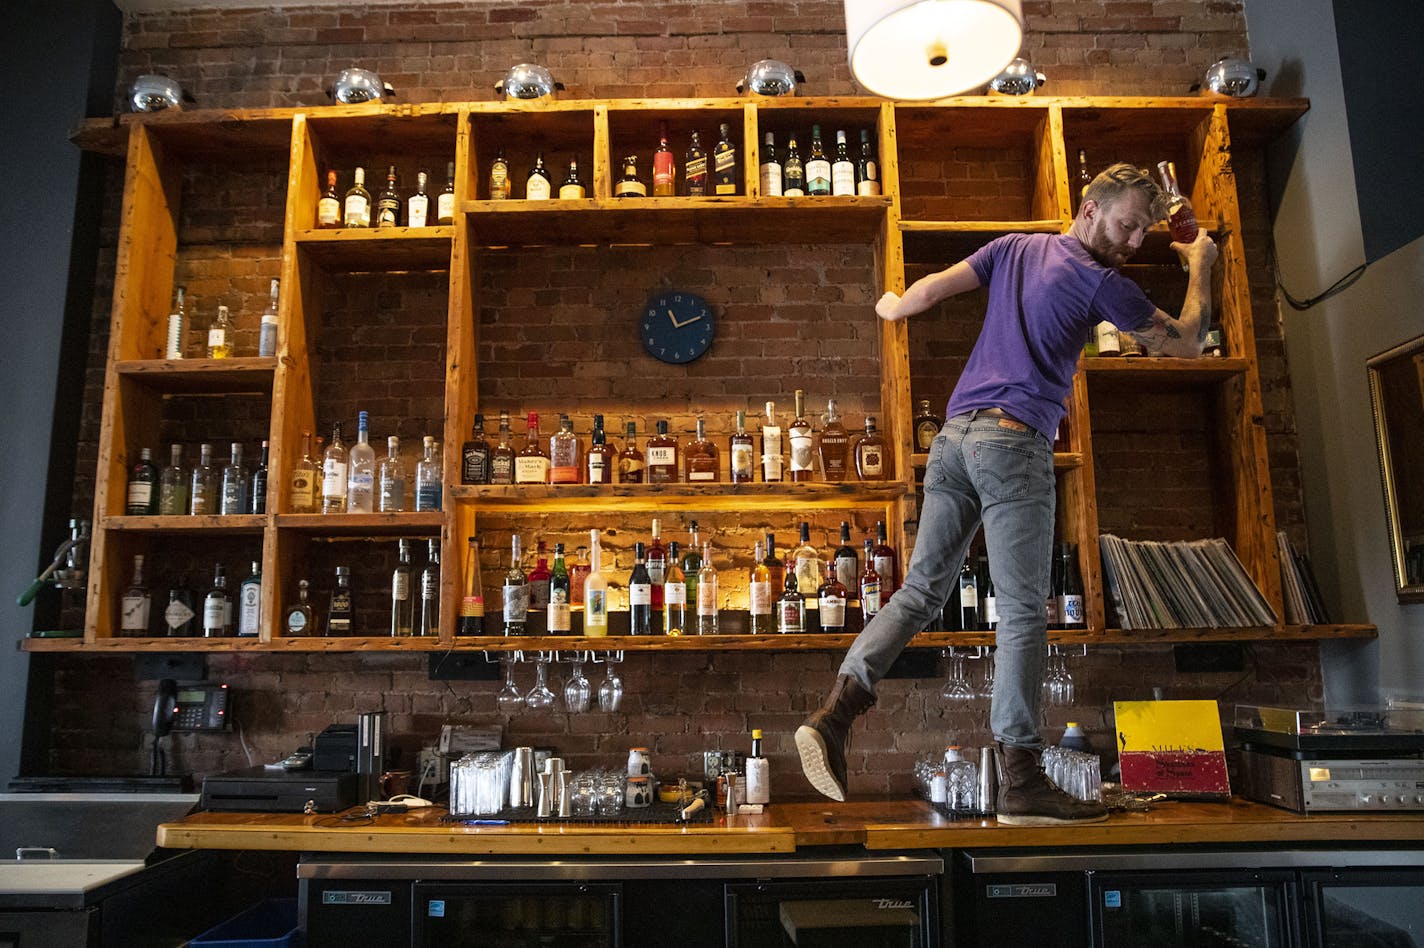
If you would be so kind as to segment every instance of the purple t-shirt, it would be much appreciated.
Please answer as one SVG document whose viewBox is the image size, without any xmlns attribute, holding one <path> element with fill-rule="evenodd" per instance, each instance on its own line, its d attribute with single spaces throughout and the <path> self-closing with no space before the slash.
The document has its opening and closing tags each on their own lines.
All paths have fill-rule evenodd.
<svg viewBox="0 0 1424 948">
<path fill-rule="evenodd" d="M 1137 285 L 1116 271 L 1097 262 L 1076 238 L 1068 235 L 1014 234 L 995 239 L 966 258 L 982 285 L 989 288 L 989 300 L 981 332 L 947 406 L 947 418 L 977 409 L 1000 408 L 1051 439 L 1065 412 L 1063 401 L 1069 391 L 1076 361 L 1092 327 L 1105 320 L 1126 331 L 1145 329 L 1156 308 Z"/>
</svg>

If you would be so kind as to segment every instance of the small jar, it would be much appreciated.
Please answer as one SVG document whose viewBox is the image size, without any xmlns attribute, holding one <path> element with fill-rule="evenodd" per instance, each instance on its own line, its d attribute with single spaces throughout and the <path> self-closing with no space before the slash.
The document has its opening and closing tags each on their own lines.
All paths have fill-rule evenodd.
<svg viewBox="0 0 1424 948">
<path fill-rule="evenodd" d="M 625 800 L 627 808 L 640 808 L 647 807 L 651 804 L 652 796 L 652 791 L 649 777 L 644 775 L 628 777 L 625 794 Z"/>
<path fill-rule="evenodd" d="M 651 772 L 649 750 L 645 747 L 635 747 L 630 749 L 628 757 L 627 773 L 628 777 L 641 776 L 647 777 Z"/>
</svg>

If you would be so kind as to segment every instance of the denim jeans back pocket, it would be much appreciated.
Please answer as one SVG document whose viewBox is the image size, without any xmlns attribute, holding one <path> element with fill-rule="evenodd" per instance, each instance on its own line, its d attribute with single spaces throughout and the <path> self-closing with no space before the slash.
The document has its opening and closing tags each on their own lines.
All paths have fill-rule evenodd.
<svg viewBox="0 0 1424 948">
<path fill-rule="evenodd" d="M 1051 490 L 1052 466 L 1047 444 L 1034 432 L 1017 433 L 999 430 L 994 432 L 970 433 L 973 440 L 971 455 L 974 481 L 980 491 L 996 501 L 1006 501 L 1018 499 L 1046 486 Z"/>
</svg>

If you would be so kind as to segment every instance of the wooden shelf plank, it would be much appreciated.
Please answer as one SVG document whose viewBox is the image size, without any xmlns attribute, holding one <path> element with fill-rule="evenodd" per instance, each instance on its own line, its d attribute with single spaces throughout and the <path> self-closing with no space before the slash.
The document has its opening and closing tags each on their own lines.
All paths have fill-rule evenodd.
<svg viewBox="0 0 1424 948">
<path fill-rule="evenodd" d="M 280 514 L 275 517 L 276 526 L 280 529 L 297 531 L 316 536 L 364 536 L 381 537 L 418 536 L 438 534 L 444 523 L 444 515 L 441 511 L 423 512 L 312 514 Z"/>
<path fill-rule="evenodd" d="M 310 229 L 299 231 L 295 237 L 296 243 L 320 268 L 333 272 L 375 272 L 449 270 L 454 228 L 450 226 L 423 227 Z"/>
<path fill-rule="evenodd" d="M 209 533 L 219 535 L 260 534 L 267 526 L 268 516 L 260 514 L 249 515 L 169 515 L 135 516 L 121 515 L 104 517 L 103 523 L 104 529 L 117 532 L 141 532 L 163 534 Z"/>
<path fill-rule="evenodd" d="M 756 509 L 872 507 L 891 502 L 908 492 L 904 482 L 895 481 L 876 484 L 857 482 L 833 483 L 810 483 L 551 485 L 456 485 L 447 489 L 457 501 L 477 503 L 481 509 L 536 509 L 540 511 L 640 510 L 655 507 L 659 509 L 704 509 L 710 504 L 733 502 L 739 509 Z"/>
<path fill-rule="evenodd" d="M 115 363 L 115 370 L 120 376 L 140 383 L 158 392 L 169 394 L 230 394 L 271 394 L 276 366 L 276 358 L 242 357 L 225 359 L 186 359 L 176 360 L 158 359 L 124 360 Z"/>
<path fill-rule="evenodd" d="M 1235 357 L 1186 359 L 1165 357 L 1118 358 L 1104 357 L 1080 360 L 1079 368 L 1086 373 L 1090 381 L 1104 381 L 1143 383 L 1155 380 L 1171 384 L 1186 382 L 1212 383 L 1237 376 L 1247 370 L 1247 360 Z"/>
</svg>

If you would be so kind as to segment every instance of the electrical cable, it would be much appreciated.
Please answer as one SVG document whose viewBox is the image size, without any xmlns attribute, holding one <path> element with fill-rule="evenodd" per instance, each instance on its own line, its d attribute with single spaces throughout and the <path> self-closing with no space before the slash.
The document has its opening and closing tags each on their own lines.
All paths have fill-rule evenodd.
<svg viewBox="0 0 1424 948">
<path fill-rule="evenodd" d="M 1271 256 L 1272 271 L 1276 274 L 1275 283 L 1283 297 L 1292 308 L 1298 311 L 1304 311 L 1341 293 L 1355 284 L 1364 275 L 1369 265 L 1368 261 L 1361 264 L 1344 275 L 1319 294 L 1304 300 L 1297 298 L 1289 292 L 1279 278 L 1280 269 L 1272 249 Z"/>
</svg>

